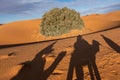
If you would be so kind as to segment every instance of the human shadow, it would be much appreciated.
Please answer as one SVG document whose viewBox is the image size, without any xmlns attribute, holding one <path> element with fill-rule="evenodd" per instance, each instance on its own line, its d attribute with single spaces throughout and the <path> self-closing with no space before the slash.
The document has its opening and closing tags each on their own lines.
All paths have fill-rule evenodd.
<svg viewBox="0 0 120 80">
<path fill-rule="evenodd" d="M 44 69 L 46 61 L 46 57 L 50 52 L 54 50 L 53 48 L 52 50 L 53 45 L 57 42 L 55 42 L 53 43 L 47 47 L 45 48 L 37 54 L 33 60 L 22 63 L 21 63 L 23 66 L 16 76 L 15 76 L 10 80 L 47 80 L 47 79 L 57 66 L 61 60 L 62 60 L 66 53 L 67 52 L 63 52 L 59 53 L 59 54 L 51 65 L 45 70 Z"/>
<path fill-rule="evenodd" d="M 116 43 L 110 39 L 103 35 L 101 35 L 107 44 L 113 49 L 117 52 L 120 53 L 120 46 Z"/>
<path fill-rule="evenodd" d="M 75 44 L 74 45 L 74 51 L 71 55 L 71 57 L 68 71 L 67 80 L 72 80 L 73 78 L 73 73 L 75 68 L 75 70 L 77 79 L 75 80 L 84 80 L 84 73 L 83 68 L 84 66 L 88 66 L 90 76 L 91 80 L 95 80 L 96 77 L 96 80 L 101 80 L 99 72 L 95 61 L 96 59 L 95 54 L 96 56 L 96 54 L 99 50 L 99 44 L 100 46 L 99 42 L 98 42 L 94 40 L 93 39 L 93 44 L 91 45 L 79 35 L 77 38 L 77 40 Z"/>
</svg>

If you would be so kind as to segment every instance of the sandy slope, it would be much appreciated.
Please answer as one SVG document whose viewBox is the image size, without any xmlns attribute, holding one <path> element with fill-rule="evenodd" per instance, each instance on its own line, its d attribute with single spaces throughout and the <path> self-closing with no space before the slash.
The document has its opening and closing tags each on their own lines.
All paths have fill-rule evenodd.
<svg viewBox="0 0 120 80">
<path fill-rule="evenodd" d="M 80 62 L 84 63 L 84 60 L 90 60 L 89 61 L 93 59 L 94 61 L 94 56 L 96 56 L 96 64 L 97 66 L 95 68 L 95 63 L 88 67 L 89 64 L 86 63 L 83 65 L 78 65 L 77 71 L 78 71 L 82 72 L 79 74 L 84 74 L 84 75 L 80 77 L 85 79 L 83 80 L 91 80 L 90 77 L 90 73 L 92 77 L 92 72 L 93 74 L 95 73 L 91 71 L 91 67 L 93 67 L 95 70 L 97 78 L 97 80 L 120 80 L 120 35 L 118 35 L 120 32 L 120 28 L 115 28 L 117 29 L 112 29 L 110 30 L 97 33 L 91 34 L 84 36 L 83 35 L 83 39 L 89 43 L 91 46 L 92 44 L 93 46 L 92 41 L 95 40 L 100 43 L 99 48 L 97 45 L 99 44 L 94 45 L 93 48 L 91 50 L 87 43 L 81 42 L 80 38 L 78 41 L 77 38 L 77 37 L 60 40 L 58 40 L 55 44 L 54 41 L 39 43 L 31 44 L 20 46 L 11 47 L 7 48 L 1 48 L 0 51 L 0 80 L 45 80 L 43 79 L 52 80 L 66 80 L 68 74 L 70 75 L 73 73 L 73 79 L 72 76 L 67 78 L 69 79 L 67 80 L 75 80 L 76 78 L 75 73 L 76 72 L 72 72 L 72 67 L 68 67 L 73 65 L 75 64 L 71 63 L 72 61 L 76 63 L 77 64 Z M 76 51 L 78 47 L 78 54 L 76 55 L 72 55 L 70 54 L 75 54 L 75 49 Z M 87 51 L 90 50 L 90 55 L 88 56 L 86 58 Z M 91 55 L 93 57 L 89 59 L 89 58 Z M 82 46 L 80 49 L 79 47 L 82 45 Z M 103 35 L 104 35 L 104 37 L 100 36 Z M 66 51 L 66 55 L 65 52 L 62 51 Z M 95 50 L 95 54 L 93 54 L 94 52 Z M 77 43 L 77 44 L 74 43 L 78 42 Z M 73 58 L 70 57 L 73 56 Z M 83 67 L 83 72 L 82 70 Z M 98 68 L 98 73 L 97 71 Z M 88 72 L 90 71 L 91 73 Z M 76 48 L 75 46 L 76 44 Z"/>
<path fill-rule="evenodd" d="M 114 11 L 116 12 L 112 12 L 107 14 L 101 14 L 97 15 L 93 14 L 95 15 L 83 16 L 82 18 L 84 21 L 86 28 L 82 29 L 84 30 L 78 31 L 73 31 L 70 33 L 57 37 L 45 37 L 41 35 L 40 34 L 39 32 L 40 28 L 40 24 L 41 20 L 40 19 L 32 20 L 21 21 L 5 24 L 0 26 L 0 44 L 8 44 L 25 43 L 30 42 L 41 41 L 53 39 L 60 38 L 68 37 L 73 36 L 75 36 L 79 34 L 84 34 L 97 31 L 107 29 L 118 26 L 120 25 L 120 11 Z"/>
<path fill-rule="evenodd" d="M 40 20 L 36 20 L 38 19 L 34 20 L 23 21 L 10 23 L 3 25 L 0 27 L 0 40 L 1 38 L 0 43 L 5 43 L 3 44 L 7 43 L 5 44 L 10 43 L 20 43 L 24 42 L 22 43 L 27 42 L 34 41 L 34 37 L 33 39 L 34 34 L 36 34 L 39 29 Z"/>
<path fill-rule="evenodd" d="M 85 80 L 91 80 L 90 75 L 92 79 L 96 76 L 97 80 L 120 80 L 120 34 L 120 27 L 112 29 L 109 28 L 112 28 L 118 26 L 120 26 L 120 11 L 115 11 L 117 12 L 112 12 L 107 14 L 95 15 L 91 15 L 82 17 L 85 23 L 86 27 L 86 28 L 81 31 L 72 31 L 71 33 L 63 35 L 59 37 L 53 37 L 56 38 L 62 38 L 67 36 L 67 37 L 76 35 L 81 34 L 89 33 L 97 31 L 102 30 L 101 32 L 84 35 L 82 41 L 80 37 L 76 37 L 58 40 L 56 41 L 52 41 L 37 43 L 18 46 L 14 46 L 10 47 L 0 46 L 0 80 L 75 80 L 75 79 L 80 77 L 80 80 L 84 79 Z M 32 20 L 16 22 L 10 23 L 3 25 L 0 26 L 0 44 L 9 44 L 22 43 L 38 41 L 43 40 L 54 39 L 52 38 L 47 38 L 39 34 L 40 25 L 40 21 L 41 20 L 37 19 L 36 20 Z M 75 75 L 75 69 L 73 72 L 73 66 L 74 68 L 76 64 L 76 70 L 78 71 Z M 105 29 L 110 29 L 110 30 L 104 31 Z M 75 77 L 78 73 L 79 77 Z"/>
<path fill-rule="evenodd" d="M 85 26 L 90 30 L 95 31 L 98 30 L 96 31 L 101 30 L 102 30 L 106 29 L 111 28 L 114 26 L 119 26 L 120 24 L 120 11 L 116 11 L 114 12 L 113 12 L 105 14 L 93 14 L 88 16 L 84 16 L 83 19 L 85 23 Z"/>
</svg>

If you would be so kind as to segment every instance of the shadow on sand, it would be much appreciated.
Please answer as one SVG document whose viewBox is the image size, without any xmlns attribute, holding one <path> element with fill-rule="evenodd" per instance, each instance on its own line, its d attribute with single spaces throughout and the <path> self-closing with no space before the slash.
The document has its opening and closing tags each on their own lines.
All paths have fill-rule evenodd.
<svg viewBox="0 0 120 80">
<path fill-rule="evenodd" d="M 46 57 L 48 54 L 49 53 L 55 49 L 52 49 L 53 45 L 57 42 L 55 42 L 53 43 L 38 53 L 33 60 L 22 63 L 21 63 L 23 66 L 16 76 L 15 76 L 10 80 L 47 80 L 47 79 L 54 70 L 59 63 L 63 58 L 65 56 L 66 52 L 61 52 L 57 57 L 54 62 L 50 65 L 50 67 L 45 70 L 44 69 L 46 61 Z"/>
<path fill-rule="evenodd" d="M 103 35 L 101 35 L 108 45 L 113 49 L 119 53 L 120 53 L 120 46 L 115 43 L 115 42 L 108 38 Z"/>
<path fill-rule="evenodd" d="M 95 60 L 96 62 L 96 58 L 95 56 L 96 54 L 99 50 L 99 44 L 100 46 L 99 42 L 98 42 L 95 40 L 93 40 L 93 44 L 91 45 L 86 41 L 82 38 L 83 37 L 79 35 L 77 38 L 77 40 L 75 44 L 74 45 L 75 50 L 74 51 L 71 56 L 69 67 L 68 71 L 67 80 L 73 80 L 73 73 L 75 68 L 75 70 L 77 79 L 75 80 L 84 80 L 84 73 L 83 68 L 84 66 L 88 66 L 90 76 L 91 80 L 101 80 L 101 79 L 97 66 Z"/>
</svg>

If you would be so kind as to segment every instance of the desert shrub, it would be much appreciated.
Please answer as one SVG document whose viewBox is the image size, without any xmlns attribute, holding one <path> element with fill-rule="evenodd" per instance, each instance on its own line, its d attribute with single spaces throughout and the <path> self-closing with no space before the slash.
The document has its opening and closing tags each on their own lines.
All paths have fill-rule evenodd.
<svg viewBox="0 0 120 80">
<path fill-rule="evenodd" d="M 81 18 L 80 19 L 80 14 L 74 10 L 72 10 L 68 8 L 65 7 L 61 9 L 59 8 L 55 8 L 51 10 L 50 11 L 45 13 L 42 18 L 42 22 L 40 26 L 41 28 L 40 32 L 42 35 L 49 36 L 56 36 L 64 34 L 69 32 L 74 29 L 80 29 L 85 26 L 84 25 L 84 24 Z"/>
</svg>

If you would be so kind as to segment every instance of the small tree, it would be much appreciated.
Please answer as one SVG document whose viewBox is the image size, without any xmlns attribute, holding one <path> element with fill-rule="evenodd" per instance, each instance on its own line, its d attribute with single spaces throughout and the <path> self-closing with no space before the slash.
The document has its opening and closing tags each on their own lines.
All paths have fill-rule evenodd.
<svg viewBox="0 0 120 80">
<path fill-rule="evenodd" d="M 74 10 L 69 9 L 65 7 L 61 9 L 59 8 L 55 8 L 44 14 L 42 18 L 42 22 L 40 26 L 41 28 L 40 32 L 41 32 L 42 35 L 49 36 L 57 36 L 70 32 L 72 30 L 76 29 L 80 29 L 84 27 L 84 24 L 81 18 L 80 19 L 80 14 Z"/>
</svg>

